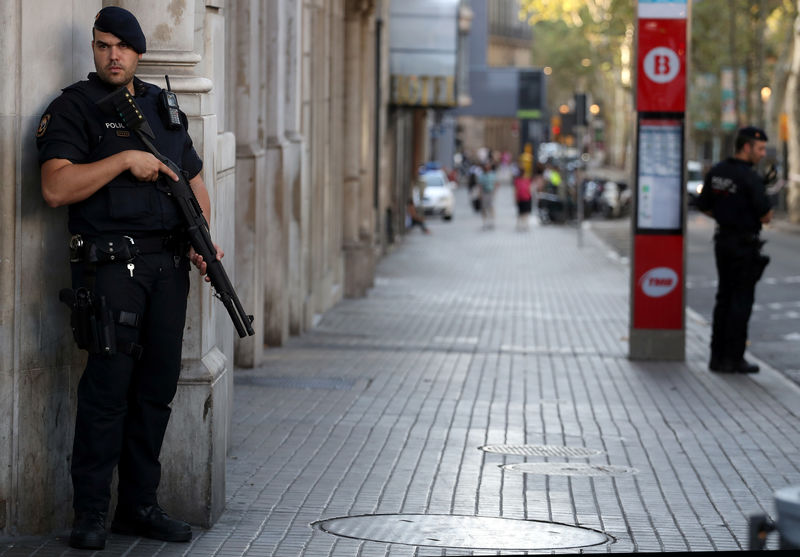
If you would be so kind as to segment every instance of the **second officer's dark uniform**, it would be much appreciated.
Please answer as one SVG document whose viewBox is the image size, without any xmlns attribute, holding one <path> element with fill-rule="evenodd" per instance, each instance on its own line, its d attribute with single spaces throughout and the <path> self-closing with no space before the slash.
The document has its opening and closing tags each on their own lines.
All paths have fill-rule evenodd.
<svg viewBox="0 0 800 557">
<path fill-rule="evenodd" d="M 118 503 L 112 531 L 183 542 L 191 538 L 191 528 L 185 523 L 168 517 L 158 506 L 156 493 L 160 479 L 159 456 L 181 367 L 181 352 L 189 286 L 188 244 L 181 235 L 181 217 L 164 181 L 141 182 L 126 170 L 83 201 L 69 204 L 72 263 L 73 295 L 83 289 L 91 295 L 96 323 L 106 314 L 111 322 L 99 325 L 100 339 L 95 338 L 77 393 L 78 404 L 71 469 L 74 492 L 73 506 L 77 517 L 69 543 L 79 548 L 102 548 L 105 543 L 105 519 L 110 500 L 110 488 L 114 467 L 118 468 Z M 115 116 L 105 112 L 95 103 L 116 89 L 91 72 L 86 80 L 69 86 L 47 107 L 36 136 L 41 165 L 51 159 L 66 159 L 74 164 L 91 163 L 126 150 L 146 150 L 136 135 Z M 185 115 L 180 128 L 169 130 L 158 110 L 159 88 L 134 78 L 135 99 L 155 133 L 154 145 L 193 178 L 203 166 L 187 133 Z M 116 35 L 144 52 L 144 36 L 131 12 L 111 7 L 100 11 L 94 28 Z M 113 329 L 110 345 L 102 335 Z"/>
<path fill-rule="evenodd" d="M 710 369 L 717 372 L 748 373 L 758 371 L 758 367 L 745 361 L 744 355 L 748 333 L 748 324 L 754 300 L 755 285 L 769 259 L 760 252 L 762 244 L 759 234 L 762 227 L 761 219 L 770 212 L 771 207 L 762 178 L 755 170 L 753 163 L 734 156 L 714 165 L 705 177 L 702 191 L 698 199 L 698 208 L 712 216 L 717 224 L 714 240 L 716 264 L 718 273 L 718 288 L 713 315 Z M 739 131 L 739 141 L 753 140 L 767 142 L 767 136 L 758 128 L 748 127 Z"/>
</svg>

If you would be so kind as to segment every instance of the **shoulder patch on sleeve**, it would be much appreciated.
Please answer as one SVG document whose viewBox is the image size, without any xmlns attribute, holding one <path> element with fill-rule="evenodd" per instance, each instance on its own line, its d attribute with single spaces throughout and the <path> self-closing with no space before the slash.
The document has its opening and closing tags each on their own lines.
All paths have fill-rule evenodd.
<svg viewBox="0 0 800 557">
<path fill-rule="evenodd" d="M 48 125 L 51 118 L 51 114 L 45 114 L 42 118 L 39 125 L 36 133 L 36 137 L 38 138 L 42 137 L 45 133 Z"/>
</svg>

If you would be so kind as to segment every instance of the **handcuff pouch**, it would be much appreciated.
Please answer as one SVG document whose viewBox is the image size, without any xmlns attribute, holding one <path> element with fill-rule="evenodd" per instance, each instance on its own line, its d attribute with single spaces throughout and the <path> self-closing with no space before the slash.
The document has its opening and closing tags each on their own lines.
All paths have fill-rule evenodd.
<svg viewBox="0 0 800 557">
<path fill-rule="evenodd" d="M 108 236 L 97 238 L 94 242 L 90 244 L 88 252 L 88 262 L 98 264 L 129 261 L 134 258 L 136 254 L 133 245 L 129 239 L 123 236 Z"/>
</svg>

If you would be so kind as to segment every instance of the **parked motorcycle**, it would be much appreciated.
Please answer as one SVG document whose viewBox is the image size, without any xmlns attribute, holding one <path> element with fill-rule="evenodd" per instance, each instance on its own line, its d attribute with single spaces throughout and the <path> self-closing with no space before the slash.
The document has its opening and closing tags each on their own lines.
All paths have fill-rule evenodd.
<svg viewBox="0 0 800 557">
<path fill-rule="evenodd" d="M 631 190 L 624 182 L 606 181 L 603 185 L 602 195 L 599 200 L 599 208 L 605 218 L 617 218 L 630 213 L 631 205 Z"/>
<path fill-rule="evenodd" d="M 538 213 L 540 221 L 544 224 L 557 223 L 565 223 L 567 216 L 567 212 L 564 202 L 557 194 L 546 192 L 541 192 L 538 196 Z"/>
<path fill-rule="evenodd" d="M 588 218 L 601 210 L 601 201 L 603 190 L 603 181 L 597 179 L 589 178 L 584 181 L 582 190 L 583 192 L 584 218 Z"/>
</svg>

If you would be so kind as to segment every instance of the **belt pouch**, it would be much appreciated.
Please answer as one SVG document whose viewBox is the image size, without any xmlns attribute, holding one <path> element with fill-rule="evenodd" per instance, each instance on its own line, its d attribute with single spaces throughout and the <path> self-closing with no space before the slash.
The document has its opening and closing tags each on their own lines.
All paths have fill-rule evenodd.
<svg viewBox="0 0 800 557">
<path fill-rule="evenodd" d="M 89 246 L 88 261 L 91 263 L 102 264 L 107 263 L 128 261 L 133 259 L 134 255 L 130 241 L 122 236 L 107 236 L 98 238 Z"/>
</svg>

